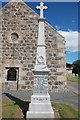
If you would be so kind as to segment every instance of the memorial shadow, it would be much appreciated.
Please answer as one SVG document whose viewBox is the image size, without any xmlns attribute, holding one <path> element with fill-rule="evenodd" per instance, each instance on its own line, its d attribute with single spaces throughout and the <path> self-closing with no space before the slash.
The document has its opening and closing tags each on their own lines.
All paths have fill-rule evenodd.
<svg viewBox="0 0 80 120">
<path fill-rule="evenodd" d="M 28 111 L 29 105 L 30 102 L 26 101 L 22 101 L 22 100 L 16 97 L 15 97 L 9 93 L 2 93 L 5 94 L 10 100 L 15 101 L 15 104 L 19 106 L 22 111 L 24 118 L 22 119 L 19 120 L 26 120 L 26 112 Z M 20 119 L 18 118 L 16 118 L 16 120 Z M 3 119 L 2 118 L 2 120 L 3 120 Z"/>
</svg>

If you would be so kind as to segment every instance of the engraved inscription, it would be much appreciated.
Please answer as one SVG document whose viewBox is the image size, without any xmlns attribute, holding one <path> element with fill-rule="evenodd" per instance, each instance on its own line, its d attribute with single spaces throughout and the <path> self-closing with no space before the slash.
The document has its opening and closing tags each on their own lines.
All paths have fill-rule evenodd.
<svg viewBox="0 0 80 120">
<path fill-rule="evenodd" d="M 33 100 L 40 101 L 45 101 L 45 102 L 49 99 L 47 98 L 33 98 Z"/>
<path fill-rule="evenodd" d="M 45 75 L 41 76 L 36 76 L 34 82 L 34 93 L 38 94 L 36 93 L 41 94 L 45 93 L 46 94 L 48 90 L 47 89 L 48 84 L 47 80 L 47 76 L 43 76 Z"/>
</svg>

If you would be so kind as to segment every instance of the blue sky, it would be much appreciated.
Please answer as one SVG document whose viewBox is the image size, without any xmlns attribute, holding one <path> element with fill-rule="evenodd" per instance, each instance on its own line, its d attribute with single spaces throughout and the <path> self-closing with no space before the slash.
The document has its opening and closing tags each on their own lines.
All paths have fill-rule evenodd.
<svg viewBox="0 0 80 120">
<path fill-rule="evenodd" d="M 63 2 L 46 2 L 45 5 L 48 6 L 48 10 L 45 11 L 46 22 L 47 20 L 49 24 L 50 22 L 50 25 L 54 26 L 53 27 L 57 25 L 58 26 L 60 26 L 60 29 L 66 31 L 69 29 L 73 30 L 77 30 L 78 26 L 77 28 L 78 21 L 77 23 L 78 19 L 78 3 L 72 2 L 65 2 L 67 3 Z M 36 6 L 40 4 L 38 3 L 32 3 L 28 2 L 27 4 L 34 10 L 39 14 L 39 11 L 35 9 Z"/>
<path fill-rule="evenodd" d="M 47 9 L 44 13 L 45 18 L 46 16 L 46 21 L 51 25 L 61 34 L 65 37 L 66 45 L 66 62 L 71 63 L 78 59 L 79 59 L 79 54 L 80 49 L 78 49 L 78 3 L 76 2 L 45 2 L 45 5 L 48 6 L 48 11 Z M 33 10 L 39 14 L 39 12 L 40 11 L 36 10 L 36 6 L 40 4 L 37 2 L 27 2 L 27 6 L 28 4 Z M 5 4 L 7 3 L 3 3 L 3 7 L 4 5 Z"/>
</svg>

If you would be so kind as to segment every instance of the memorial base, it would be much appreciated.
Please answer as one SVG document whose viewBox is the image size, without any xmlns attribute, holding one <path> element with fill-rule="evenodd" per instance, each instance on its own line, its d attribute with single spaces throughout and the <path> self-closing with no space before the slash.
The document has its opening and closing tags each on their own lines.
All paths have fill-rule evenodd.
<svg viewBox="0 0 80 120">
<path fill-rule="evenodd" d="M 27 118 L 41 118 L 39 119 L 44 118 L 54 118 L 54 113 L 52 107 L 51 108 L 50 98 L 49 94 L 45 95 L 32 95 L 31 98 L 31 103 L 29 105 L 29 111 L 27 111 L 27 116 L 26 114 Z"/>
</svg>

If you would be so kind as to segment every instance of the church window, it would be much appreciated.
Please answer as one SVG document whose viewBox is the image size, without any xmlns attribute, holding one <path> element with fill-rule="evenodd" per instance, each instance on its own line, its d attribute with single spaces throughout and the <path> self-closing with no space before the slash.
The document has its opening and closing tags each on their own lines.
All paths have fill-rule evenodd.
<svg viewBox="0 0 80 120">
<path fill-rule="evenodd" d="M 7 73 L 7 81 L 16 81 L 17 72 L 15 68 L 11 67 L 11 69 L 10 67 Z"/>
<path fill-rule="evenodd" d="M 17 33 L 12 33 L 11 36 L 12 41 L 17 41 L 19 37 Z"/>
</svg>

